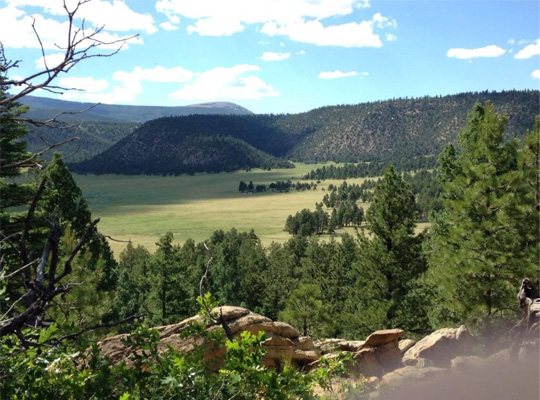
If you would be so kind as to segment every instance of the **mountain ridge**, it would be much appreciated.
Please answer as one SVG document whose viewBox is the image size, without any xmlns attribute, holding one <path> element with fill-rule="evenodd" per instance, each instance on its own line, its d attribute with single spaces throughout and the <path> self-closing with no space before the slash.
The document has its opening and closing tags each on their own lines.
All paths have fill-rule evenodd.
<svg viewBox="0 0 540 400">
<path fill-rule="evenodd" d="M 83 164 L 73 164 L 74 171 L 86 173 L 132 173 L 130 163 L 137 163 L 142 151 L 156 162 L 160 167 L 147 163 L 135 173 L 145 174 L 182 173 L 163 163 L 176 164 L 170 156 L 166 162 L 156 148 L 180 148 L 187 137 L 229 137 L 275 157 L 280 157 L 294 161 L 309 162 L 337 161 L 342 162 L 374 161 L 397 164 L 420 157 L 428 158 L 431 167 L 444 146 L 455 141 L 475 103 L 493 102 L 496 112 L 508 115 L 507 137 L 522 137 L 527 129 L 531 129 L 539 108 L 539 91 L 507 91 L 503 92 L 484 92 L 412 99 L 401 99 L 341 106 L 327 106 L 299 114 L 199 115 L 161 118 L 147 122 L 104 152 Z M 207 171 L 203 165 L 196 171 Z M 204 147 L 198 147 L 197 152 L 204 151 Z M 216 151 L 214 146 L 207 151 Z"/>
</svg>

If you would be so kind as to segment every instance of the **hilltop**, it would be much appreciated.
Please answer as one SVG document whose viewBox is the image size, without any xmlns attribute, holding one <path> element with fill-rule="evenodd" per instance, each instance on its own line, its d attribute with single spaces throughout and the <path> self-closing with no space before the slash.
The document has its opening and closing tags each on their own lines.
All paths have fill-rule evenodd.
<svg viewBox="0 0 540 400">
<path fill-rule="evenodd" d="M 167 116 L 185 116 L 197 114 L 206 115 L 210 114 L 233 115 L 251 115 L 250 111 L 236 104 L 227 102 L 214 102 L 174 107 L 117 105 L 86 103 L 53 99 L 33 96 L 26 96 L 20 100 L 21 104 L 29 106 L 28 118 L 40 121 L 51 118 L 59 113 L 68 113 L 60 115 L 59 120 L 73 124 L 67 129 L 52 129 L 44 127 L 31 127 L 31 132 L 26 138 L 29 151 L 36 152 L 42 150 L 47 144 L 60 143 L 76 135 L 80 139 L 62 146 L 61 151 L 70 157 L 70 161 L 79 161 L 88 159 L 104 151 L 132 132 L 146 121 Z"/>
<path fill-rule="evenodd" d="M 295 161 L 310 162 L 338 161 L 342 162 L 379 161 L 398 164 L 402 161 L 420 157 L 430 157 L 433 161 L 447 143 L 455 142 L 457 133 L 465 124 L 467 114 L 475 103 L 493 102 L 496 112 L 508 115 L 507 137 L 522 137 L 527 129 L 531 128 L 539 108 L 539 91 L 522 91 L 466 93 L 441 97 L 427 97 L 416 99 L 400 99 L 342 106 L 329 106 L 298 114 L 270 115 L 197 115 L 161 118 L 146 123 L 104 152 L 90 160 L 72 166 L 74 171 L 86 173 L 151 174 L 175 174 L 187 172 L 178 166 L 184 164 L 190 159 L 189 151 L 176 151 L 185 147 L 186 140 L 198 143 L 197 154 L 214 153 L 219 147 L 212 143 L 212 149 L 204 147 L 218 138 L 227 137 L 237 140 L 236 145 L 242 142 L 269 155 Z M 200 163 L 189 163 L 195 171 L 216 171 Z M 232 147 L 221 147 L 221 159 L 233 159 L 226 154 Z M 221 170 L 231 170 L 237 166 L 230 165 Z M 163 149 L 175 149 L 174 154 Z"/>
</svg>

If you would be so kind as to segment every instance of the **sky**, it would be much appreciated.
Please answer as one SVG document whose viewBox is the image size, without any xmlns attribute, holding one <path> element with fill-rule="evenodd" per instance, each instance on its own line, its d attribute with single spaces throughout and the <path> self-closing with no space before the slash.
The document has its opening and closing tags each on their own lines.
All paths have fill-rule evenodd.
<svg viewBox="0 0 540 400">
<path fill-rule="evenodd" d="M 35 95 L 78 101 L 114 104 L 175 106 L 217 101 L 234 102 L 256 113 L 297 113 L 328 105 L 359 103 L 396 98 L 444 95 L 470 91 L 525 89 L 540 89 L 540 2 L 536 0 L 421 0 L 156 0 L 93 0 L 80 5 L 73 19 L 75 26 L 87 34 L 102 28 L 95 37 L 104 43 L 131 37 L 114 56 L 87 58 L 59 77 L 54 85 L 68 89 L 59 94 L 36 90 Z M 9 78 L 18 79 L 32 75 L 44 67 L 41 42 L 48 66 L 58 64 L 67 36 L 67 16 L 61 0 L 0 0 L 0 38 L 7 60 L 20 60 L 18 68 L 9 69 Z M 88 54 L 111 54 L 117 47 L 105 44 Z M 77 0 L 66 0 L 67 10 L 73 10 Z M 39 35 L 39 41 L 32 28 L 32 20 Z"/>
</svg>

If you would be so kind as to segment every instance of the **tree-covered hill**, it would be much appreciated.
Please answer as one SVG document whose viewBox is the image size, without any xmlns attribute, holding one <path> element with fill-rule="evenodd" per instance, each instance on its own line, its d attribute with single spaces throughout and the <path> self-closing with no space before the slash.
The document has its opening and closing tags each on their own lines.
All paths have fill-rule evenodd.
<svg viewBox="0 0 540 400">
<path fill-rule="evenodd" d="M 73 165 L 75 171 L 155 174 L 187 172 L 181 165 L 194 165 L 192 155 L 183 148 L 185 138 L 190 137 L 190 142 L 197 141 L 196 136 L 205 137 L 199 143 L 210 144 L 209 137 L 227 136 L 241 141 L 263 152 L 296 161 L 311 162 L 337 161 L 342 162 L 377 161 L 399 165 L 403 159 L 410 160 L 427 156 L 432 162 L 447 143 L 455 143 L 458 131 L 465 125 L 467 113 L 475 103 L 493 102 L 496 112 L 508 115 L 509 120 L 506 132 L 509 137 L 523 137 L 526 130 L 532 126 L 539 109 L 539 91 L 519 91 L 468 93 L 449 96 L 391 100 L 354 105 L 325 107 L 299 114 L 271 115 L 196 115 L 162 118 L 148 122 L 100 156 L 81 165 Z M 219 149 L 223 157 L 234 162 L 231 166 L 223 165 L 222 170 L 232 170 L 240 165 L 233 156 L 225 156 L 226 147 Z M 196 153 L 199 161 L 203 159 L 203 154 L 216 146 L 212 145 L 207 149 L 202 146 L 189 148 Z M 196 170 L 212 171 L 204 161 Z M 167 152 L 169 148 L 178 149 L 173 153 Z"/>
<path fill-rule="evenodd" d="M 75 136 L 80 139 L 65 144 L 59 147 L 63 154 L 69 162 L 81 161 L 92 157 L 106 150 L 140 126 L 140 123 L 130 122 L 114 122 L 84 121 L 81 123 L 75 123 L 64 129 L 59 129 L 44 127 L 31 127 L 30 132 L 26 137 L 27 148 L 33 152 L 37 152 L 54 143 L 61 143 Z M 44 159 L 50 159 L 53 154 L 45 153 Z"/>
<path fill-rule="evenodd" d="M 132 132 L 139 126 L 146 121 L 168 116 L 207 115 L 211 114 L 232 115 L 251 115 L 250 111 L 234 103 L 222 102 L 215 102 L 174 107 L 146 106 L 114 105 L 85 103 L 32 96 L 26 96 L 20 102 L 29 107 L 28 113 L 24 117 L 37 121 L 45 121 L 61 113 L 57 119 L 66 123 L 68 128 L 62 129 L 48 128 L 44 126 L 36 126 L 29 124 L 31 133 L 26 138 L 28 149 L 33 152 L 39 152 L 51 144 L 63 142 L 75 136 L 79 137 L 79 140 L 65 144 L 61 148 L 62 153 L 72 162 L 88 159 L 104 151 Z M 50 158 L 51 154 L 44 157 Z"/>
<path fill-rule="evenodd" d="M 494 104 L 496 112 L 510 116 L 506 134 L 515 137 L 522 137 L 527 129 L 532 126 L 539 109 L 539 91 L 508 91 L 498 92 L 466 93 L 441 97 L 427 97 L 416 99 L 401 99 L 348 106 L 334 106 L 312 111 L 312 113 L 323 114 L 324 123 L 310 135 L 306 137 L 287 153 L 290 159 L 301 161 L 333 161 L 350 162 L 375 160 L 390 161 L 396 163 L 398 159 L 438 154 L 446 144 L 456 141 L 458 131 L 465 125 L 467 114 L 474 104 L 490 101 Z"/>
<path fill-rule="evenodd" d="M 122 173 L 127 174 L 157 174 L 168 175 L 189 174 L 199 172 L 229 172 L 243 169 L 260 168 L 266 169 L 275 168 L 291 168 L 295 166 L 289 162 L 256 149 L 245 142 L 228 136 L 209 135 L 205 134 L 195 135 L 176 135 L 170 132 L 156 134 L 148 142 L 147 130 L 137 131 L 128 139 L 124 139 L 106 151 L 87 161 L 72 165 L 72 169 L 77 172 L 84 173 L 90 172 L 100 174 Z"/>
</svg>

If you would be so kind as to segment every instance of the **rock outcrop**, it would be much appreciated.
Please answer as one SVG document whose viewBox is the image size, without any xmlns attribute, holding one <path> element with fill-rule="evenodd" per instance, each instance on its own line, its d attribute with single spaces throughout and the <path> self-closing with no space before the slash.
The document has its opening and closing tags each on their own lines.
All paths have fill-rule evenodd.
<svg viewBox="0 0 540 400">
<path fill-rule="evenodd" d="M 464 325 L 457 328 L 444 328 L 434 332 L 421 340 L 406 351 L 403 357 L 403 363 L 407 365 L 412 365 L 416 364 L 417 360 L 422 358 L 430 360 L 438 367 L 446 367 L 450 366 L 451 359 L 457 356 L 471 354 L 473 343 L 473 339 Z"/>
<path fill-rule="evenodd" d="M 221 311 L 234 336 L 238 337 L 242 331 L 247 331 L 254 334 L 264 330 L 267 339 L 264 344 L 267 351 L 263 361 L 264 365 L 270 367 L 279 367 L 286 362 L 298 366 L 303 366 L 319 359 L 320 355 L 311 338 L 301 336 L 291 325 L 281 322 L 275 322 L 268 318 L 240 307 L 224 306 Z M 203 316 L 194 316 L 179 323 L 155 328 L 159 334 L 158 350 L 165 351 L 169 346 L 182 353 L 193 351 L 196 346 L 202 344 L 202 339 L 196 336 L 184 338 L 179 334 L 193 323 L 203 324 L 204 320 Z M 128 359 L 131 350 L 122 343 L 128 336 L 124 334 L 107 338 L 99 342 L 102 354 L 111 358 L 112 362 L 117 362 Z M 204 358 L 215 359 L 219 363 L 225 352 L 224 347 L 207 352 Z M 212 331 L 221 327 L 214 323 L 209 323 L 206 329 Z"/>
</svg>

